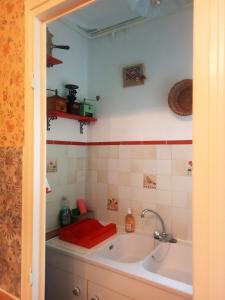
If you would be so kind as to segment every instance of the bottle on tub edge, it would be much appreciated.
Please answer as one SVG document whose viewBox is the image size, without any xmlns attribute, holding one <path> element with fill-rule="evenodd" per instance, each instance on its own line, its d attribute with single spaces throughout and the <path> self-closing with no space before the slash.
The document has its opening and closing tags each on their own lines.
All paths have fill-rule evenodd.
<svg viewBox="0 0 225 300">
<path fill-rule="evenodd" d="M 131 208 L 128 208 L 128 213 L 125 218 L 125 231 L 129 233 L 132 232 L 136 231 L 135 230 L 135 220 L 133 215 L 132 214 Z"/>
</svg>

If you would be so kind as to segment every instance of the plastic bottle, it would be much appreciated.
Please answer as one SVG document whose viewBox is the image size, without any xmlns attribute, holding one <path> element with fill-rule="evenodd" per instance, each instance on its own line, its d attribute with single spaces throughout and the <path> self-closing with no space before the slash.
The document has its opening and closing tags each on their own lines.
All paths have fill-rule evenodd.
<svg viewBox="0 0 225 300">
<path fill-rule="evenodd" d="M 59 214 L 60 226 L 63 227 L 68 225 L 71 224 L 71 211 L 69 207 L 69 203 L 66 197 L 62 197 L 61 202 L 61 209 Z"/>
<path fill-rule="evenodd" d="M 132 214 L 131 208 L 128 208 L 128 213 L 125 218 L 125 231 L 129 233 L 132 232 L 136 231 L 135 230 L 135 220 L 133 215 Z"/>
</svg>

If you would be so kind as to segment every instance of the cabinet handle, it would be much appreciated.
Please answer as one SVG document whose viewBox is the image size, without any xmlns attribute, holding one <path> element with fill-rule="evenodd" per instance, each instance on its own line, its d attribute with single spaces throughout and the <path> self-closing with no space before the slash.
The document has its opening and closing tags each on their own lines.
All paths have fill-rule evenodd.
<svg viewBox="0 0 225 300">
<path fill-rule="evenodd" d="M 79 287 L 75 287 L 73 290 L 73 293 L 75 296 L 79 296 L 80 294 L 80 288 Z"/>
<path fill-rule="evenodd" d="M 93 300 L 100 300 L 98 296 L 94 296 L 90 299 Z"/>
</svg>

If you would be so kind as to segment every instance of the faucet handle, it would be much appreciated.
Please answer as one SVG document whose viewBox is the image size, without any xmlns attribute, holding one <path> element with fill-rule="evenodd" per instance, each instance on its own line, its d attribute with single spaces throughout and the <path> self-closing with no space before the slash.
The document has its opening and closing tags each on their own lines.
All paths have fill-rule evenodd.
<svg viewBox="0 0 225 300">
<path fill-rule="evenodd" d="M 158 241 L 161 237 L 161 236 L 160 232 L 156 231 L 154 233 L 154 239 L 158 239 Z"/>
</svg>

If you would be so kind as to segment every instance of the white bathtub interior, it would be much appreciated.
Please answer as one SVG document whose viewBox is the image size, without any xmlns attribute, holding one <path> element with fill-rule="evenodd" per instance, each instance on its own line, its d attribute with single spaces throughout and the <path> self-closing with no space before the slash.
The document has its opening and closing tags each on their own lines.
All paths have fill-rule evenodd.
<svg viewBox="0 0 225 300">
<path fill-rule="evenodd" d="M 149 271 L 175 280 L 183 282 L 190 285 L 192 284 L 192 250 L 191 243 L 185 242 L 180 242 L 178 243 L 162 243 L 144 260 L 143 265 L 144 268 Z"/>
</svg>

